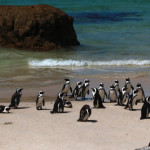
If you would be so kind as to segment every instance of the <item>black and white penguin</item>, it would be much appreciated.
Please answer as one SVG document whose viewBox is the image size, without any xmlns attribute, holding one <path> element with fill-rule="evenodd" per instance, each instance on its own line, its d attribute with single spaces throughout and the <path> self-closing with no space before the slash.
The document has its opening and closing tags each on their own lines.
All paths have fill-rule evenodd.
<svg viewBox="0 0 150 150">
<path fill-rule="evenodd" d="M 4 106 L 5 105 L 0 105 L 0 113 L 9 113 L 10 107 Z"/>
<path fill-rule="evenodd" d="M 22 92 L 23 88 L 18 88 L 14 94 L 12 96 L 11 100 L 11 104 L 8 106 L 11 108 L 17 108 L 20 102 L 20 99 L 22 95 Z"/>
<path fill-rule="evenodd" d="M 111 85 L 110 88 L 108 96 L 108 98 L 110 101 L 111 102 L 117 102 L 118 100 L 117 94 L 115 89 L 114 85 Z"/>
<path fill-rule="evenodd" d="M 133 106 L 136 104 L 137 106 L 138 96 L 137 94 L 138 92 L 137 88 L 136 90 L 133 90 L 133 94 L 132 95 L 128 95 L 129 97 L 127 104 L 125 107 L 126 108 L 124 109 L 129 108 L 129 110 L 133 110 Z"/>
<path fill-rule="evenodd" d="M 79 118 L 77 121 L 87 121 L 90 116 L 92 111 L 91 110 L 90 106 L 86 104 L 81 108 Z"/>
<path fill-rule="evenodd" d="M 44 106 L 45 105 L 44 94 L 43 96 L 44 92 L 43 91 L 39 91 L 39 93 L 36 100 L 36 108 L 37 110 L 41 110 L 42 108 L 42 104 Z"/>
<path fill-rule="evenodd" d="M 72 108 L 72 103 L 64 98 L 63 99 L 63 103 L 64 107 L 71 108 Z"/>
<path fill-rule="evenodd" d="M 104 99 L 107 98 L 107 94 L 105 90 L 104 85 L 103 83 L 100 83 L 99 88 L 99 96 L 101 97 L 102 101 L 103 103 L 104 101 Z"/>
<path fill-rule="evenodd" d="M 144 102 L 145 98 L 145 94 L 143 89 L 140 83 L 138 83 L 137 86 L 138 93 L 137 94 L 138 97 L 137 98 L 140 103 L 140 101 Z"/>
<path fill-rule="evenodd" d="M 63 93 L 59 93 L 53 107 L 53 111 L 52 109 L 51 113 L 60 113 L 64 112 L 63 98 Z"/>
<path fill-rule="evenodd" d="M 85 95 L 88 94 L 89 96 L 89 82 L 91 82 L 87 79 L 86 78 L 82 87 L 82 100 L 85 100 Z"/>
<path fill-rule="evenodd" d="M 150 96 L 149 96 L 145 98 L 144 103 L 141 109 L 141 118 L 139 119 L 145 119 L 149 117 L 150 109 Z"/>
<path fill-rule="evenodd" d="M 82 93 L 82 82 L 77 82 L 76 86 L 70 98 L 75 98 L 76 101 L 78 97 L 81 97 Z"/>
<path fill-rule="evenodd" d="M 122 105 L 122 93 L 119 86 L 119 81 L 117 80 L 115 80 L 114 86 L 117 94 L 118 100 L 117 104 L 120 105 Z"/>
<path fill-rule="evenodd" d="M 93 101 L 94 99 L 93 104 L 95 108 L 104 108 L 105 108 L 105 107 L 102 102 L 102 100 L 99 94 L 99 92 L 97 88 L 92 88 L 92 91 Z"/>
<path fill-rule="evenodd" d="M 125 84 L 126 92 L 127 94 L 131 95 L 132 94 L 131 91 L 132 90 L 133 92 L 134 88 L 131 83 L 129 78 L 126 78 Z"/>
<path fill-rule="evenodd" d="M 64 85 L 63 86 L 61 93 L 65 94 L 67 97 L 67 95 L 69 91 L 70 90 L 72 94 L 72 89 L 70 84 L 70 80 L 67 78 L 64 80 L 66 81 Z"/>
<path fill-rule="evenodd" d="M 128 101 L 129 98 L 127 93 L 126 92 L 126 88 L 124 86 L 121 91 L 121 94 L 122 92 L 120 99 L 121 97 L 121 101 L 122 105 L 126 105 Z"/>
</svg>

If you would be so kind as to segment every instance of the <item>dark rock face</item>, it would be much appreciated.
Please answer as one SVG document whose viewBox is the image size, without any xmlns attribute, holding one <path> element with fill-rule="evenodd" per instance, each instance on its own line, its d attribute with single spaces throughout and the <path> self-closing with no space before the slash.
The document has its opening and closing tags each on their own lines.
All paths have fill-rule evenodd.
<svg viewBox="0 0 150 150">
<path fill-rule="evenodd" d="M 75 31 L 73 27 L 73 23 L 74 19 L 70 16 L 69 16 L 64 12 L 57 8 L 51 6 L 45 5 L 31 5 L 29 6 L 0 6 L 0 47 L 10 47 L 14 48 L 27 49 L 46 50 L 55 49 L 68 46 L 74 46 L 79 45 Z"/>
</svg>

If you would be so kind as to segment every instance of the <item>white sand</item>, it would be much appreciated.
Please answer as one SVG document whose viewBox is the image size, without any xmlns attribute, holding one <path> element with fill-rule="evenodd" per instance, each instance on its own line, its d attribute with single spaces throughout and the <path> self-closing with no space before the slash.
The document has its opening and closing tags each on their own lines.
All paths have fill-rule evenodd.
<svg viewBox="0 0 150 150">
<path fill-rule="evenodd" d="M 140 120 L 140 116 L 141 112 L 140 110 L 142 103 L 138 104 L 135 108 L 138 110 L 134 111 L 124 110 L 122 106 L 114 106 L 114 103 L 104 103 L 107 109 L 92 109 L 92 114 L 88 122 L 77 122 L 79 115 L 80 108 L 85 104 L 88 104 L 93 107 L 93 101 L 72 101 L 73 108 L 65 108 L 66 113 L 58 114 L 50 114 L 50 111 L 53 107 L 53 102 L 46 102 L 46 106 L 42 107 L 46 110 L 37 111 L 35 107 L 35 103 L 29 102 L 21 102 L 19 107 L 23 109 L 11 109 L 9 114 L 0 113 L 0 150 L 7 150 L 9 149 L 14 150 L 92 150 L 133 150 L 140 147 L 147 146 L 150 141 L 150 119 Z M 4 105 L 8 105 L 8 103 L 3 103 Z"/>
</svg>

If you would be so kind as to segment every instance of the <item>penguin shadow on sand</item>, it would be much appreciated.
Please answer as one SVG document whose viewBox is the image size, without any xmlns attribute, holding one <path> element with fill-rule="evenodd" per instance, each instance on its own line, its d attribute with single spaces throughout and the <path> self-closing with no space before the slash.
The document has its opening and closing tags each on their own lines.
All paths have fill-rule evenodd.
<svg viewBox="0 0 150 150">
<path fill-rule="evenodd" d="M 14 109 L 17 109 L 15 110 L 20 109 L 27 109 L 31 107 L 19 107 Z"/>
</svg>

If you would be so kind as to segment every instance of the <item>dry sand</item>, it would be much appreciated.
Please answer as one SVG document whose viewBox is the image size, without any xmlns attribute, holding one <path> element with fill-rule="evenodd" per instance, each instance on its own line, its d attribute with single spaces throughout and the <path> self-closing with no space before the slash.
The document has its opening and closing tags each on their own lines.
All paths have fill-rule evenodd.
<svg viewBox="0 0 150 150">
<path fill-rule="evenodd" d="M 65 113 L 57 114 L 50 114 L 50 111 L 53 107 L 54 102 L 48 101 L 42 110 L 37 111 L 35 107 L 35 103 L 31 102 L 21 102 L 18 109 L 11 109 L 9 114 L 0 113 L 0 150 L 7 150 L 9 149 L 14 150 L 51 150 L 49 149 L 58 150 L 118 150 L 133 150 L 140 147 L 147 146 L 150 141 L 150 119 L 140 120 L 140 109 L 143 103 L 140 103 L 135 107 L 136 111 L 131 111 L 123 109 L 123 107 L 119 106 L 115 106 L 115 103 L 104 103 L 107 109 L 92 109 L 92 114 L 87 122 L 77 122 L 79 115 L 80 108 L 85 104 L 90 104 L 88 105 L 93 106 L 93 101 L 72 101 L 73 108 L 65 108 Z M 2 103 L 0 104 L 8 105 L 8 103 Z"/>
</svg>

